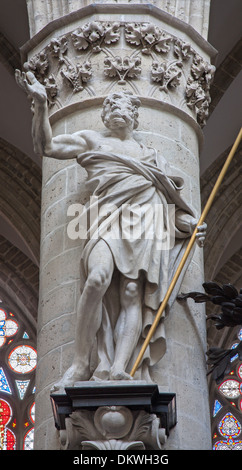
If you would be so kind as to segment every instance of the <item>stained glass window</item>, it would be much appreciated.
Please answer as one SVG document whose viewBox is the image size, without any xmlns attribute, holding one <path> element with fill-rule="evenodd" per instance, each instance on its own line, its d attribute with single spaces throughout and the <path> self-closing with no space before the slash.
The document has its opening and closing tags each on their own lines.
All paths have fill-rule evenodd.
<svg viewBox="0 0 242 470">
<path fill-rule="evenodd" d="M 31 330 L 29 331 L 28 325 L 21 321 L 16 312 L 10 311 L 2 301 L 0 311 L 0 450 L 33 450 L 34 423 L 35 407 L 34 401 L 35 381 L 35 372 L 37 357 L 35 346 L 35 338 Z"/>
<path fill-rule="evenodd" d="M 24 442 L 23 449 L 26 450 L 33 450 L 34 436 L 34 428 L 31 428 L 26 434 L 24 438 Z"/>
<path fill-rule="evenodd" d="M 27 390 L 30 380 L 26 380 L 22 381 L 20 380 L 16 380 L 15 382 L 18 390 L 19 396 L 21 400 L 24 398 L 26 390 Z"/>
<path fill-rule="evenodd" d="M 3 450 L 15 450 L 16 444 L 16 439 L 14 434 L 7 426 L 11 420 L 12 416 L 12 409 L 10 405 L 6 400 L 2 399 L 0 399 L 0 449 Z"/>
<path fill-rule="evenodd" d="M 217 400 L 215 400 L 213 410 L 213 417 L 215 417 L 222 407 L 221 403 Z"/>
<path fill-rule="evenodd" d="M 37 358 L 37 354 L 36 350 L 32 347 L 27 345 L 20 345 L 13 349 L 9 355 L 8 362 L 10 367 L 16 372 L 22 374 L 28 373 L 34 370 L 36 366 Z"/>
<path fill-rule="evenodd" d="M 227 380 L 226 380 L 220 385 L 219 390 L 228 398 L 235 398 L 239 397 L 240 393 L 240 384 L 237 380 L 231 379 Z"/>
<path fill-rule="evenodd" d="M 242 450 L 242 439 L 237 439 L 241 434 L 241 430 L 242 428 L 239 422 L 233 414 L 229 412 L 223 417 L 218 426 L 219 432 L 224 439 L 216 442 L 214 446 L 214 450 Z"/>
<path fill-rule="evenodd" d="M 242 364 L 238 357 L 238 356 L 232 358 L 230 372 L 225 377 L 222 383 L 221 383 L 216 387 L 214 401 L 212 405 L 212 412 L 213 450 L 242 450 Z M 235 335 L 242 341 L 242 328 Z M 229 346 L 231 349 L 232 345 Z"/>
<path fill-rule="evenodd" d="M 222 419 L 219 424 L 218 428 L 221 435 L 231 437 L 229 436 L 235 437 L 239 436 L 241 432 L 241 426 L 237 419 L 230 413 L 227 413 Z"/>
<path fill-rule="evenodd" d="M 10 387 L 6 376 L 4 372 L 3 368 L 0 368 L 0 391 L 7 393 L 12 394 L 11 388 Z"/>
<path fill-rule="evenodd" d="M 11 337 L 15 335 L 18 329 L 18 324 L 15 320 L 11 319 L 7 319 L 7 313 L 2 309 L 0 309 L 0 347 L 2 347 L 5 343 L 7 339 L 7 338 Z"/>
<path fill-rule="evenodd" d="M 33 424 L 35 423 L 35 403 L 33 403 L 30 409 L 30 418 Z"/>
</svg>

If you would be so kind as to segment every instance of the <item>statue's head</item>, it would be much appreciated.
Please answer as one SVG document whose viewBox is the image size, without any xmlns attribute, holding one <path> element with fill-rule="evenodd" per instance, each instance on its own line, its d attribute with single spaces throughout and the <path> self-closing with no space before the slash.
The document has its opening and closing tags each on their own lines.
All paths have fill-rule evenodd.
<svg viewBox="0 0 242 470">
<path fill-rule="evenodd" d="M 129 127 L 135 130 L 138 126 L 138 109 L 141 104 L 140 100 L 136 96 L 129 92 L 116 92 L 108 95 L 103 104 L 102 119 L 106 127 L 110 129 L 116 129 L 122 127 Z"/>
</svg>

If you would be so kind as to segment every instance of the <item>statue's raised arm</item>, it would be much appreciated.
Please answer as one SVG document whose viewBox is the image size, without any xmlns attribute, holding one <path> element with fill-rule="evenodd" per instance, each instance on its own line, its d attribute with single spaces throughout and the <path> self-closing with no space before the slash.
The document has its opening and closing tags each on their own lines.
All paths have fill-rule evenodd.
<svg viewBox="0 0 242 470">
<path fill-rule="evenodd" d="M 18 84 L 27 94 L 32 100 L 33 108 L 32 135 L 35 153 L 41 156 L 46 156 L 58 159 L 68 159 L 77 157 L 78 154 L 87 148 L 86 140 L 82 136 L 75 134 L 72 135 L 68 134 L 53 137 L 51 126 L 49 121 L 47 99 L 46 89 L 36 78 L 32 72 L 22 72 L 16 69 L 15 77 Z"/>
</svg>

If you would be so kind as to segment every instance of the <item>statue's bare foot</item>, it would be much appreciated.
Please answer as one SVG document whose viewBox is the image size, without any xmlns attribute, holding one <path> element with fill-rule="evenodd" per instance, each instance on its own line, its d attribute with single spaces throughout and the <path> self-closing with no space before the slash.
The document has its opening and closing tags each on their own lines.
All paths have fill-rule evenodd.
<svg viewBox="0 0 242 470">
<path fill-rule="evenodd" d="M 75 383 L 75 382 L 80 381 L 89 380 L 90 376 L 89 370 L 88 372 L 86 372 L 73 364 L 65 373 L 61 379 L 60 380 L 60 381 L 53 385 L 51 389 L 51 393 L 57 391 L 61 389 L 65 389 L 65 387 L 73 387 Z"/>
<path fill-rule="evenodd" d="M 133 380 L 133 377 L 129 374 L 124 371 L 124 370 L 112 367 L 110 371 L 110 380 Z"/>
</svg>

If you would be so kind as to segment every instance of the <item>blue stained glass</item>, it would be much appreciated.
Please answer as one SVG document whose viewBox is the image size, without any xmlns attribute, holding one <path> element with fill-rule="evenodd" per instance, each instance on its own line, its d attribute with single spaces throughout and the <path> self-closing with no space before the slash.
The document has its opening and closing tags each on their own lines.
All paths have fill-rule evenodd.
<svg viewBox="0 0 242 470">
<path fill-rule="evenodd" d="M 0 391 L 3 392 L 7 393 L 12 394 L 11 388 L 10 387 L 5 374 L 2 367 L 1 369 L 0 367 Z"/>
<path fill-rule="evenodd" d="M 238 358 L 238 354 L 234 355 L 236 356 L 231 357 L 230 362 L 232 362 Z M 235 349 L 238 345 L 240 343 L 234 343 L 231 348 L 231 349 Z"/>
<path fill-rule="evenodd" d="M 0 336 L 5 336 L 5 331 L 4 326 L 5 328 L 5 322 L 6 324 L 5 320 L 0 320 Z"/>
<path fill-rule="evenodd" d="M 231 358 L 230 361 L 231 362 L 235 361 L 235 360 L 239 357 L 237 353 L 236 355 Z"/>
<path fill-rule="evenodd" d="M 222 407 L 221 403 L 217 400 L 215 400 L 213 410 L 213 417 L 215 417 Z"/>
<path fill-rule="evenodd" d="M 21 400 L 23 399 L 26 391 L 28 387 L 28 385 L 30 381 L 30 380 L 23 381 L 19 380 L 15 380 L 16 384 L 19 394 Z"/>
<path fill-rule="evenodd" d="M 233 413 L 227 413 L 222 419 L 219 424 L 218 428 L 221 435 L 223 436 L 232 437 L 237 436 L 241 434 L 242 427 L 238 420 L 231 414 Z"/>
</svg>

